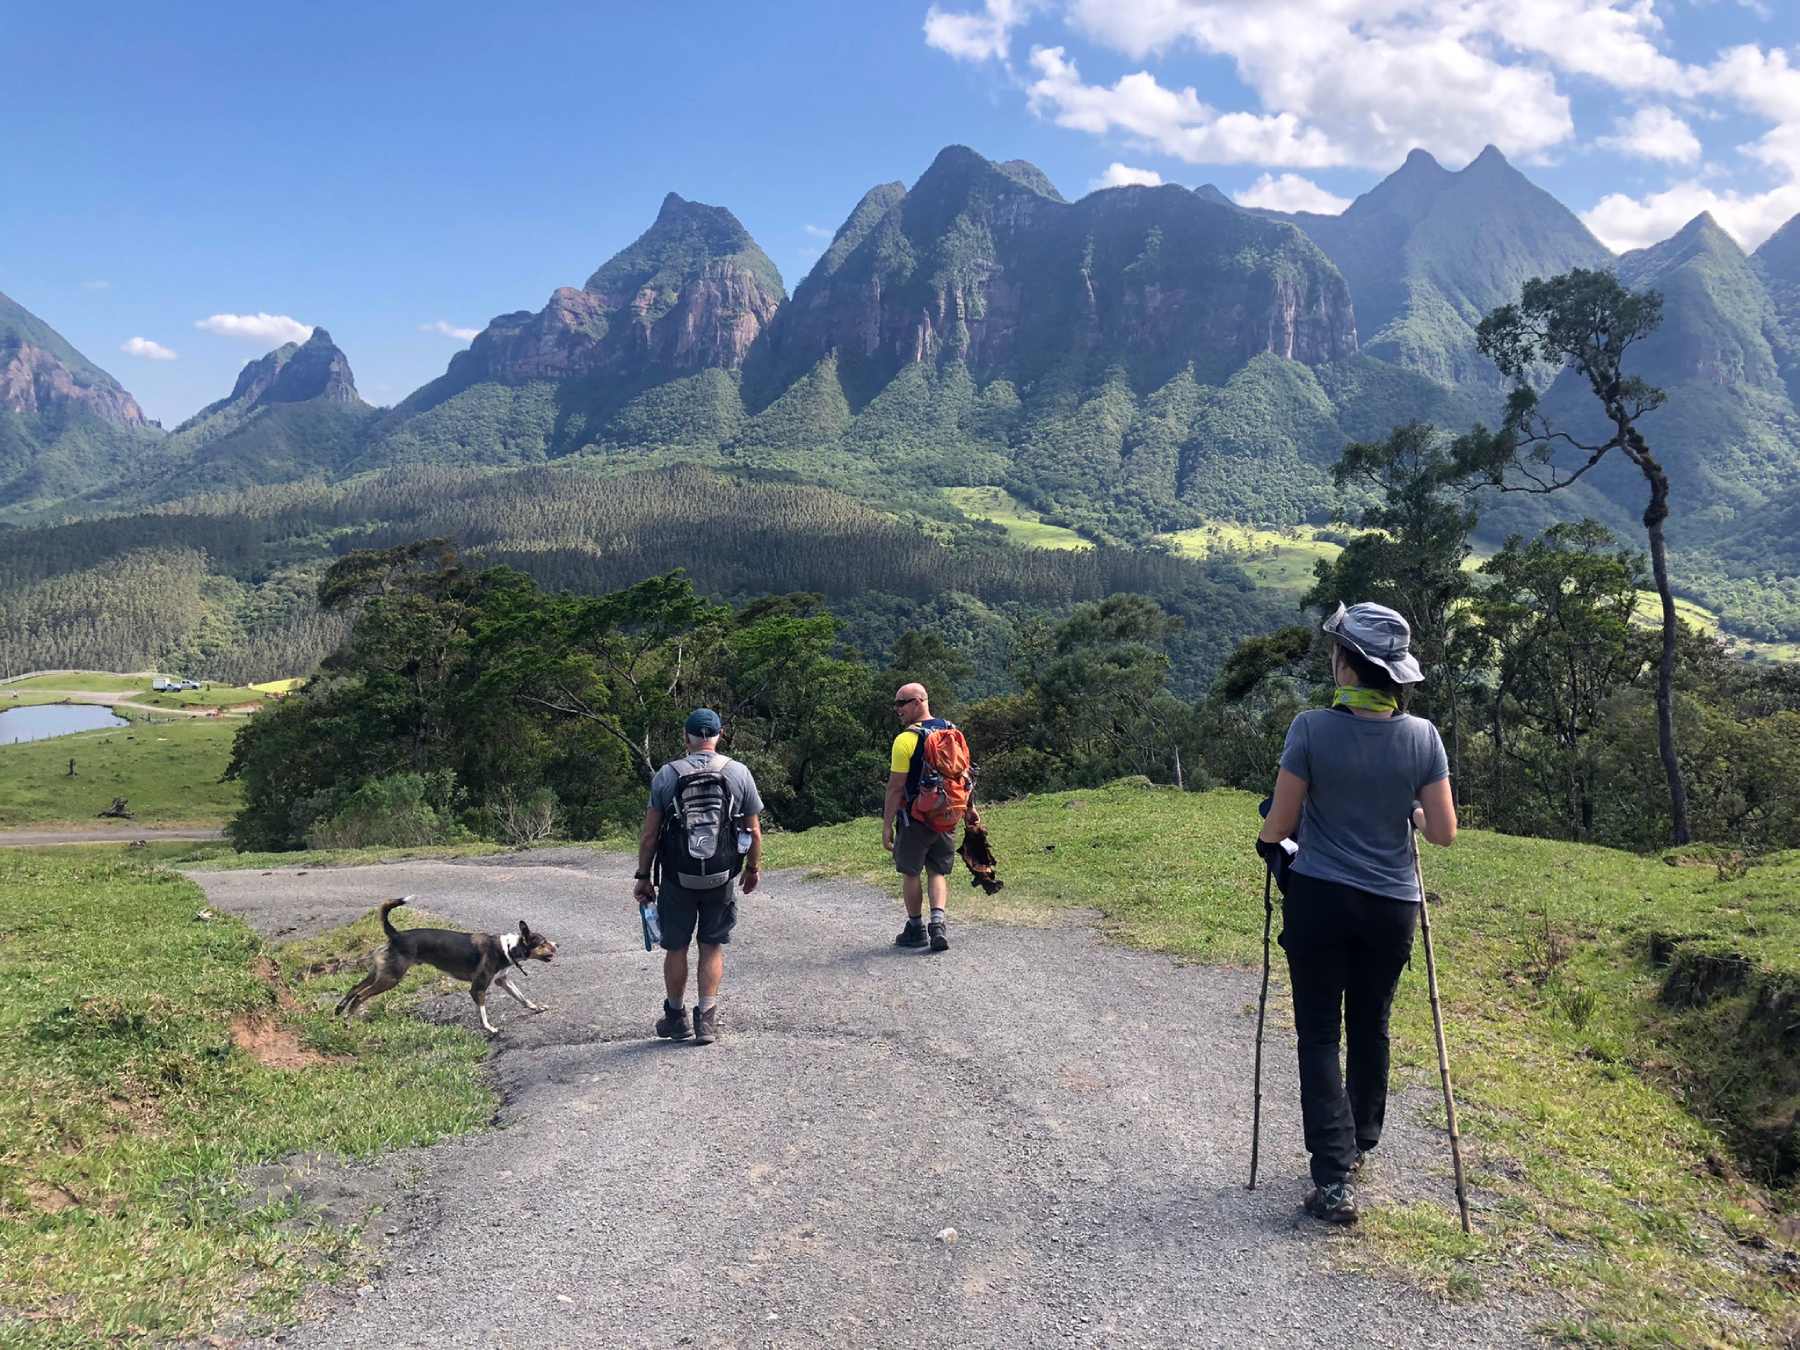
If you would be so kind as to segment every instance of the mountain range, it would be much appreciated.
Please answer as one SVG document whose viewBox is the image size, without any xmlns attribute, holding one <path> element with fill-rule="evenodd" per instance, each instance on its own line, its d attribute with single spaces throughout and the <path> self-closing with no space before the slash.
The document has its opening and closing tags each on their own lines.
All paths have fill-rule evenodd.
<svg viewBox="0 0 1800 1350">
<path fill-rule="evenodd" d="M 13 518 L 133 508 L 206 490 L 348 476 L 405 465 L 519 465 L 578 457 L 634 466 L 692 460 L 739 472 L 824 483 L 882 502 L 933 497 L 938 486 L 996 484 L 1093 538 L 1128 541 L 1222 517 L 1277 523 L 1324 519 L 1336 500 L 1327 471 L 1344 443 L 1417 418 L 1455 429 L 1498 416 L 1505 392 L 1497 371 L 1475 351 L 1474 326 L 1532 277 L 1597 266 L 1664 295 L 1664 326 L 1639 350 L 1637 371 L 1670 394 L 1644 428 L 1676 483 L 1672 538 L 1690 559 L 1697 593 L 1775 636 L 1800 634 L 1800 597 L 1772 632 L 1758 596 L 1798 570 L 1786 519 L 1800 467 L 1800 219 L 1748 256 L 1706 215 L 1659 245 L 1615 259 L 1569 211 L 1490 149 L 1455 173 L 1420 151 L 1338 216 L 1242 209 L 1212 187 L 1119 187 L 1066 201 L 1038 168 L 948 147 L 914 184 L 884 183 L 864 194 L 790 297 L 774 264 L 729 210 L 668 195 L 647 231 L 577 286 L 558 288 L 542 307 L 495 317 L 438 378 L 387 410 L 358 398 L 348 361 L 322 329 L 247 366 L 232 393 L 167 434 L 147 423 L 128 393 L 38 319 L 0 295 L 0 511 Z M 1632 530 L 1643 486 L 1623 469 L 1596 476 L 1556 506 Z M 1508 501 L 1489 517 L 1494 532 L 1543 522 L 1545 506 Z M 1567 376 L 1548 390 L 1549 406 L 1575 421 L 1589 412 Z"/>
</svg>

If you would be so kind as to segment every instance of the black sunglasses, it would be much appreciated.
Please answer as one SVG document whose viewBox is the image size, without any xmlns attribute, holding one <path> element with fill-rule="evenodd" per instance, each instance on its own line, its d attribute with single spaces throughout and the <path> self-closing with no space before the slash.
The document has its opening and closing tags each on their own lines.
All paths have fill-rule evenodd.
<svg viewBox="0 0 1800 1350">
<path fill-rule="evenodd" d="M 894 705 L 897 708 L 909 706 L 919 700 L 915 697 L 895 700 Z"/>
</svg>

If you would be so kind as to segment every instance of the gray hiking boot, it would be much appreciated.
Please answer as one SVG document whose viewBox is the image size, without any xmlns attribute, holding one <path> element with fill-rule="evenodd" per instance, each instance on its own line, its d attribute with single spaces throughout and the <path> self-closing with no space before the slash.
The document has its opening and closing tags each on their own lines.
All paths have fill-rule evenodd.
<svg viewBox="0 0 1800 1350">
<path fill-rule="evenodd" d="M 1307 1197 L 1305 1208 L 1312 1216 L 1325 1222 L 1344 1225 L 1356 1223 L 1358 1211 L 1354 1187 L 1346 1182 L 1316 1187 Z"/>
<path fill-rule="evenodd" d="M 932 921 L 928 926 L 928 938 L 930 951 L 934 953 L 947 951 L 950 945 L 947 935 L 947 920 Z"/>
<path fill-rule="evenodd" d="M 716 1004 L 712 1009 L 696 1009 L 694 1014 L 693 1039 L 695 1045 L 707 1045 L 715 1043 L 719 1039 L 718 1026 L 718 1009 Z"/>
<path fill-rule="evenodd" d="M 684 1008 L 679 1010 L 671 1009 L 665 999 L 662 1015 L 655 1024 L 656 1036 L 673 1040 L 686 1040 L 692 1033 L 687 1012 Z"/>
<path fill-rule="evenodd" d="M 895 939 L 895 945 L 904 948 L 922 948 L 928 945 L 929 939 L 924 924 L 919 920 L 910 918 Z"/>
</svg>

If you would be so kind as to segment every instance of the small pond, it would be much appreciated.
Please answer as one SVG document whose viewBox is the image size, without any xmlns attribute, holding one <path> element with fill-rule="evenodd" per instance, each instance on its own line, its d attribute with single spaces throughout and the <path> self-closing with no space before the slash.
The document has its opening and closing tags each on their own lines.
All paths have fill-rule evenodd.
<svg viewBox="0 0 1800 1350">
<path fill-rule="evenodd" d="M 59 704 L 18 707 L 0 711 L 0 746 L 55 737 L 88 730 L 123 727 L 131 725 L 105 707 L 89 705 L 63 705 Z"/>
</svg>

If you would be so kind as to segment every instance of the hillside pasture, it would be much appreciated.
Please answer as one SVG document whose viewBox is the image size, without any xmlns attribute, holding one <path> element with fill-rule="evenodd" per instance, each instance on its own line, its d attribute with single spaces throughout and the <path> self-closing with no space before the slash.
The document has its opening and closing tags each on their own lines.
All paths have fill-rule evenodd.
<svg viewBox="0 0 1800 1350">
<path fill-rule="evenodd" d="M 241 719 L 180 718 L 167 721 L 137 721 L 127 728 L 111 728 L 0 747 L 0 829 L 55 825 L 88 826 L 117 796 L 126 798 L 138 824 L 166 826 L 217 826 L 237 810 L 241 794 L 237 783 L 220 782 Z M 75 761 L 76 776 L 68 776 L 69 761 Z"/>
</svg>

